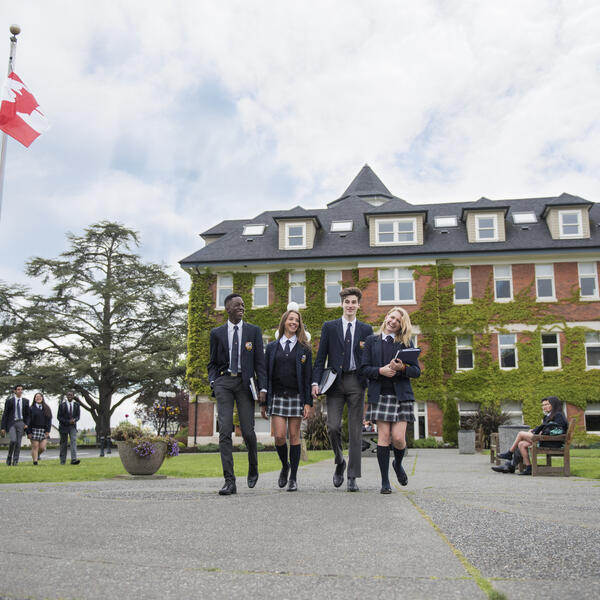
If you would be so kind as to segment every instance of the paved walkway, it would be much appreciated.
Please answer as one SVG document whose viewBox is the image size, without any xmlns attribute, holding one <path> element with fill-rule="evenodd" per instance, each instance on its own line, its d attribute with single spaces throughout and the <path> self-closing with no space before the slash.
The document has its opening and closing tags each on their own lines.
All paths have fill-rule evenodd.
<svg viewBox="0 0 600 600">
<path fill-rule="evenodd" d="M 119 598 L 169 599 L 182 598 L 434 598 L 485 598 L 498 592 L 509 598 L 527 599 L 575 597 L 579 599 L 600 597 L 600 481 L 493 474 L 486 455 L 459 455 L 456 450 L 411 450 L 406 462 L 410 478 L 408 488 L 397 487 L 391 496 L 380 495 L 376 458 L 364 459 L 359 494 L 331 487 L 332 460 L 299 469 L 299 493 L 283 492 L 276 487 L 277 473 L 263 474 L 253 491 L 238 479 L 238 496 L 218 497 L 219 479 L 120 480 L 57 484 L 0 484 L 0 598 L 94 599 Z"/>
</svg>

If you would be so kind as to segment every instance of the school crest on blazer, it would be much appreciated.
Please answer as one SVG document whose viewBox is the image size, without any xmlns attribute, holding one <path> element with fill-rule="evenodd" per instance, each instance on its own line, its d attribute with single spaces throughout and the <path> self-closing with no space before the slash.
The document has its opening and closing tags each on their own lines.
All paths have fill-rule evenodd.
<svg viewBox="0 0 600 600">
<path fill-rule="evenodd" d="M 359 346 L 361 350 L 363 350 L 365 346 L 365 342 L 366 341 L 362 340 L 359 342 Z"/>
<path fill-rule="evenodd" d="M 307 355 L 303 354 L 300 359 L 302 365 L 303 364 L 306 362 L 306 356 Z"/>
<path fill-rule="evenodd" d="M 252 342 L 246 342 L 245 346 L 246 350 L 251 351 L 253 349 L 253 345 Z"/>
</svg>

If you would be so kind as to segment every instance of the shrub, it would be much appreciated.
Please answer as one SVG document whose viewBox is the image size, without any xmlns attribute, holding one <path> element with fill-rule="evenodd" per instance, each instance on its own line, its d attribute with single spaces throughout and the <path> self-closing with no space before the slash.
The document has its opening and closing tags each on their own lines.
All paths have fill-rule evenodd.
<svg viewBox="0 0 600 600">
<path fill-rule="evenodd" d="M 585 431 L 578 431 L 576 430 L 573 435 L 572 442 L 572 448 L 600 448 L 600 436 L 598 435 L 586 433 Z"/>
<path fill-rule="evenodd" d="M 318 450 L 329 449 L 331 448 L 328 435 L 326 418 L 322 412 L 315 412 L 315 414 L 306 421 L 306 427 L 304 433 L 304 437 L 306 441 L 307 450 Z"/>
<path fill-rule="evenodd" d="M 444 442 L 451 445 L 457 445 L 458 441 L 459 415 L 457 403 L 455 397 L 449 396 L 446 401 L 446 406 L 443 415 L 442 429 Z"/>
<path fill-rule="evenodd" d="M 417 448 L 440 448 L 442 445 L 435 438 L 430 436 L 430 437 L 418 439 L 412 441 L 412 447 Z"/>
<path fill-rule="evenodd" d="M 490 434 L 498 431 L 499 426 L 509 422 L 511 418 L 509 414 L 501 411 L 499 407 L 489 406 L 482 409 L 480 408 L 476 414 L 469 416 L 466 420 L 466 427 L 469 429 L 477 430 L 482 426 L 484 434 L 484 444 L 487 449 L 490 445 Z"/>
</svg>

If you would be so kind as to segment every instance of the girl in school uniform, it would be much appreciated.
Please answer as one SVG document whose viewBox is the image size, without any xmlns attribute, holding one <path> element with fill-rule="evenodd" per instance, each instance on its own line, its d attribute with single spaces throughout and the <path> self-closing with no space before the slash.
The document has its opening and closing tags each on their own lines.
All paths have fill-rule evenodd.
<svg viewBox="0 0 600 600">
<path fill-rule="evenodd" d="M 31 441 L 31 450 L 33 465 L 38 465 L 38 460 L 41 454 L 45 451 L 51 428 L 52 414 L 50 407 L 45 402 L 43 395 L 39 392 L 35 394 L 32 405 L 30 409 L 30 423 L 28 436 Z"/>
<path fill-rule="evenodd" d="M 278 481 L 279 488 L 287 487 L 287 491 L 297 491 L 297 472 L 301 455 L 300 434 L 300 426 L 303 418 L 308 418 L 312 409 L 311 383 L 312 379 L 312 355 L 300 313 L 294 310 L 287 310 L 281 318 L 278 330 L 279 338 L 266 346 L 267 386 L 267 402 L 261 408 L 261 413 L 264 418 L 271 417 L 276 447 L 282 466 Z M 287 433 L 289 433 L 290 444 L 288 457 L 286 441 Z"/>
<path fill-rule="evenodd" d="M 412 327 L 408 313 L 402 307 L 394 307 L 386 315 L 378 333 L 366 338 L 359 374 L 368 379 L 368 406 L 366 416 L 367 421 L 376 421 L 378 435 L 377 456 L 382 480 L 380 493 L 389 495 L 392 491 L 388 476 L 390 452 L 390 442 L 393 447 L 394 456 L 393 467 L 402 486 L 407 486 L 408 478 L 402 464 L 406 448 L 405 438 L 407 423 L 415 421 L 414 410 L 414 395 L 410 380 L 419 377 L 421 373 L 416 356 L 407 359 L 410 363 L 396 357 L 399 351 L 412 347 L 411 339 Z"/>
</svg>

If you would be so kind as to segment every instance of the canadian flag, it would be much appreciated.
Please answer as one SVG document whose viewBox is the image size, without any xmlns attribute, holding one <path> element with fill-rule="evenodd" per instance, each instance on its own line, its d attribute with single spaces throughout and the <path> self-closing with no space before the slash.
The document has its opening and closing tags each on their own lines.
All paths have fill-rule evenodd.
<svg viewBox="0 0 600 600">
<path fill-rule="evenodd" d="M 27 147 L 42 133 L 50 127 L 46 117 L 39 109 L 39 104 L 16 73 L 11 72 L 6 79 L 1 92 L 0 119 L 0 129 L 8 135 Z"/>
</svg>

